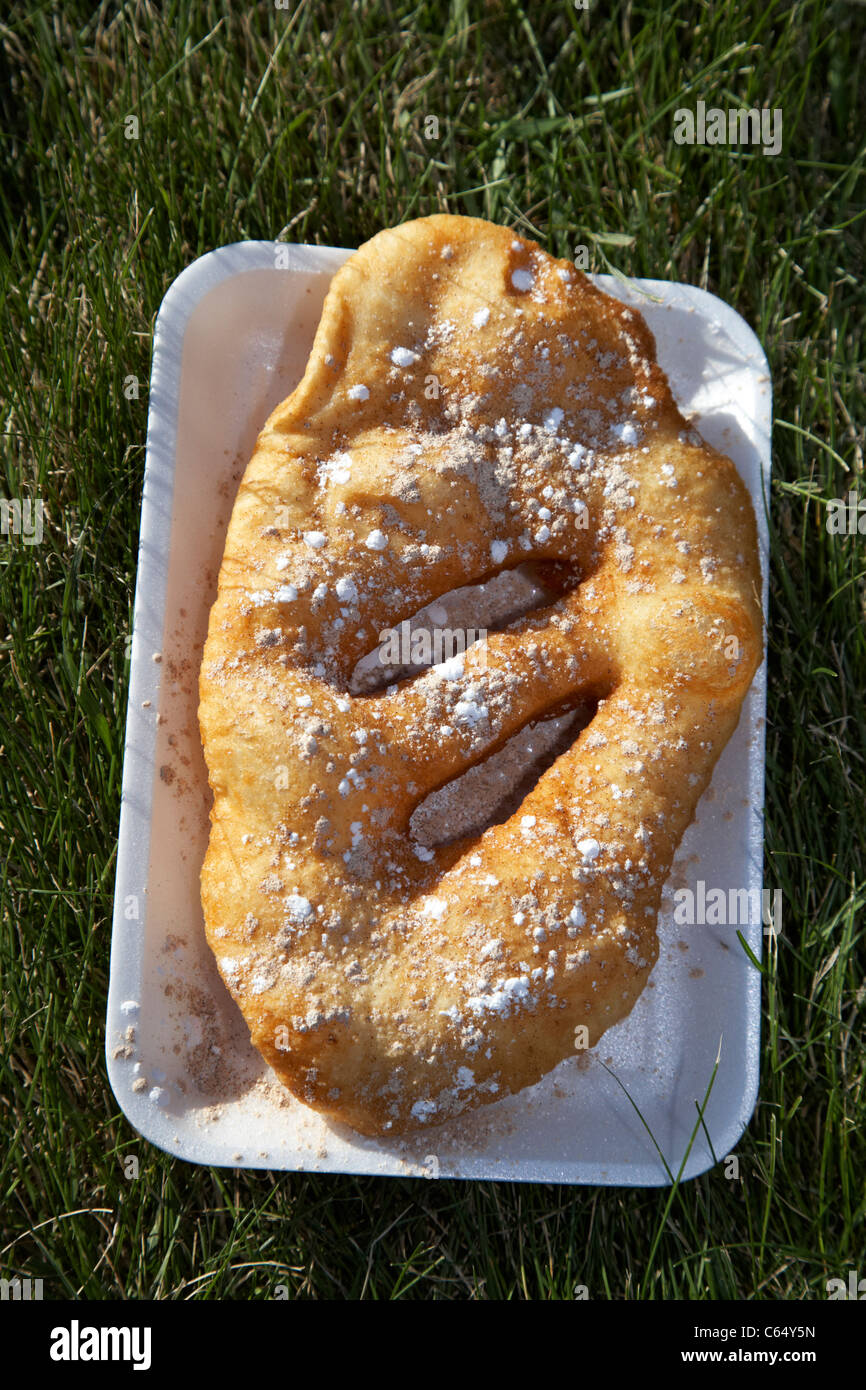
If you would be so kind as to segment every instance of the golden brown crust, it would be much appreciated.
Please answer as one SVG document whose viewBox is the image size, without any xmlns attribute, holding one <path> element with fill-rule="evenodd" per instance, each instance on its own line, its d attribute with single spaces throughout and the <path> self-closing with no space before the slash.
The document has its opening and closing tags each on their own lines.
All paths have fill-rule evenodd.
<svg viewBox="0 0 866 1390">
<path fill-rule="evenodd" d="M 631 1009 L 655 961 L 658 900 L 676 848 L 736 722 L 762 651 L 756 528 L 749 496 L 733 464 L 694 435 L 674 403 L 644 319 L 529 242 L 485 221 L 437 215 L 378 234 L 333 277 L 304 379 L 265 424 L 234 505 L 202 666 L 200 721 L 215 806 L 201 886 L 209 944 L 262 1054 L 301 1100 L 369 1135 L 429 1125 L 532 1084 L 574 1049 L 575 1030 L 584 1024 L 591 1044 Z M 579 578 L 555 602 L 467 649 L 462 661 L 366 696 L 349 694 L 352 671 L 379 636 L 445 592 L 532 559 L 558 562 Z M 527 724 L 572 699 L 598 699 L 594 720 L 542 776 L 513 817 L 474 838 L 428 851 L 413 841 L 409 818 L 421 800 Z"/>
</svg>

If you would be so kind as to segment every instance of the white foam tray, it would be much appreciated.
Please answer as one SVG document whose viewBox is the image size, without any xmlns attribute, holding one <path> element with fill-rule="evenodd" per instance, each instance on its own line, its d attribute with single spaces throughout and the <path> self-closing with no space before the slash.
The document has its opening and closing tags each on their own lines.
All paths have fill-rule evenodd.
<svg viewBox="0 0 866 1390">
<path fill-rule="evenodd" d="M 302 375 L 329 281 L 349 250 L 302 246 L 282 248 L 289 265 L 278 267 L 272 242 L 228 245 L 197 260 L 169 287 L 156 323 L 134 620 L 106 1036 L 108 1074 L 117 1099 L 135 1129 L 163 1149 L 197 1163 L 279 1169 L 602 1184 L 659 1185 L 670 1181 L 636 1106 L 674 1174 L 679 1170 L 721 1046 L 718 1075 L 683 1175 L 695 1176 L 731 1151 L 754 1109 L 759 1077 L 760 975 L 744 954 L 735 925 L 677 927 L 671 920 L 675 886 L 762 889 L 765 664 L 755 678 L 740 720 L 677 856 L 659 923 L 661 950 L 652 978 L 629 1018 L 609 1031 L 592 1052 L 565 1061 L 535 1088 L 407 1140 L 370 1140 L 326 1121 L 287 1095 L 252 1048 L 242 1018 L 219 978 L 204 937 L 198 875 L 207 842 L 209 797 L 197 723 L 197 671 L 234 494 L 261 425 Z M 766 358 L 753 332 L 728 305 L 700 289 L 657 281 L 627 282 L 600 275 L 596 283 L 644 312 L 677 401 L 709 441 L 733 458 L 752 492 L 760 533 L 766 610 L 771 387 Z M 760 922 L 738 927 L 758 957 L 763 935 Z"/>
</svg>

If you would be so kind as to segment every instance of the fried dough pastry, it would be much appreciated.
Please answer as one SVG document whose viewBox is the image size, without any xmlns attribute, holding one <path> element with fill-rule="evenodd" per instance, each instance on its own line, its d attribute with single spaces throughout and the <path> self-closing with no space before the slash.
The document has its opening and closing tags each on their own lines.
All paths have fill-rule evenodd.
<svg viewBox="0 0 866 1390">
<path fill-rule="evenodd" d="M 506 229 L 480 220 L 434 215 L 379 233 L 334 275 L 303 380 L 265 423 L 234 504 L 200 675 L 200 723 L 214 801 L 201 889 L 208 941 L 259 1052 L 301 1101 L 367 1135 L 394 1134 L 438 1123 L 526 1087 L 629 1013 L 657 959 L 656 915 L 673 856 L 735 724 L 763 649 L 759 559 L 751 499 L 732 462 L 706 444 L 678 411 L 642 315 L 600 291 L 580 272 Z M 552 601 L 437 666 L 373 693 L 351 693 L 352 670 L 386 631 L 451 589 L 480 582 L 532 559 L 559 582 Z M 511 817 L 472 837 L 430 849 L 415 841 L 409 821 L 420 802 L 537 720 L 589 700 L 596 712 L 574 743 L 545 771 Z"/>
</svg>

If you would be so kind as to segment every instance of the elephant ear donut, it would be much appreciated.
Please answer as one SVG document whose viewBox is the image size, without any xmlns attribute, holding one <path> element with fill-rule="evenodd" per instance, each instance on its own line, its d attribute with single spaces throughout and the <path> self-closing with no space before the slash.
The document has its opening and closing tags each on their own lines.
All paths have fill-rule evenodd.
<svg viewBox="0 0 866 1390">
<path fill-rule="evenodd" d="M 759 559 L 752 503 L 733 463 L 703 442 L 677 410 L 644 319 L 532 243 L 484 220 L 434 215 L 379 233 L 349 258 L 332 280 L 304 378 L 264 425 L 234 505 L 200 675 L 200 723 L 214 806 L 201 890 L 208 941 L 261 1054 L 299 1100 L 367 1135 L 394 1134 L 439 1123 L 526 1087 L 629 1013 L 656 961 L 659 898 L 676 849 L 733 728 L 762 653 Z M 454 588 L 478 584 L 529 560 L 560 576 L 549 602 L 446 661 L 367 694 L 353 689 L 352 673 L 380 636 Z M 431 849 L 414 838 L 411 816 L 420 803 L 538 720 L 588 701 L 594 716 L 503 822 Z"/>
</svg>

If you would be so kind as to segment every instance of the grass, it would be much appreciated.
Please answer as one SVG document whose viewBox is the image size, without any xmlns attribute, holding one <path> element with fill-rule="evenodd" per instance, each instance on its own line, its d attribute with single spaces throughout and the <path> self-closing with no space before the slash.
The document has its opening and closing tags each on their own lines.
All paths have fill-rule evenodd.
<svg viewBox="0 0 866 1390">
<path fill-rule="evenodd" d="M 577 1283 L 598 1299 L 824 1299 L 826 1279 L 865 1269 L 864 832 L 866 729 L 866 539 L 826 531 L 828 501 L 863 486 L 864 317 L 863 264 L 866 163 L 858 85 L 866 57 L 866 11 L 851 0 L 770 0 L 761 6 L 645 0 L 578 11 L 564 0 L 427 3 L 225 4 L 212 0 L 58 5 L 14 3 L 1 26 L 2 91 L 2 496 L 45 500 L 43 543 L 0 539 L 0 789 L 3 1009 L 0 1275 L 44 1278 L 46 1297 L 160 1299 L 268 1297 L 279 1282 L 296 1298 L 570 1299 Z M 699 283 L 730 302 L 754 325 L 770 356 L 775 398 L 765 883 L 784 892 L 784 933 L 765 961 L 762 1084 L 755 1116 L 738 1146 L 740 1180 L 726 1180 L 723 1165 L 671 1192 L 233 1172 L 194 1168 L 148 1147 L 122 1117 L 103 1073 L 103 1028 L 152 325 L 167 285 L 200 253 L 235 240 L 267 237 L 353 246 L 383 226 L 442 209 L 511 224 L 560 255 L 587 244 L 593 268 Z M 674 145 L 673 111 L 697 102 L 783 108 L 783 153 Z M 122 1160 L 137 1154 L 141 1176 L 127 1182 Z M 142 383 L 138 400 L 123 395 L 129 375 Z"/>
</svg>

